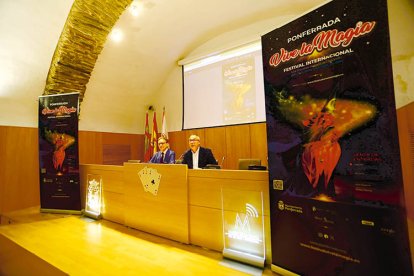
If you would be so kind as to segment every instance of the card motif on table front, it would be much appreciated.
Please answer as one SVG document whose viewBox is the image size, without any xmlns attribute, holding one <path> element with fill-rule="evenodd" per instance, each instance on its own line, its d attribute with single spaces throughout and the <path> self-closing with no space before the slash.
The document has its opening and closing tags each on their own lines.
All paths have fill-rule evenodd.
<svg viewBox="0 0 414 276">
<path fill-rule="evenodd" d="M 149 192 L 155 196 L 157 195 L 159 188 L 161 176 L 161 174 L 157 172 L 157 170 L 153 168 L 149 168 L 145 166 L 145 167 L 138 172 L 138 174 L 145 192 Z"/>
</svg>

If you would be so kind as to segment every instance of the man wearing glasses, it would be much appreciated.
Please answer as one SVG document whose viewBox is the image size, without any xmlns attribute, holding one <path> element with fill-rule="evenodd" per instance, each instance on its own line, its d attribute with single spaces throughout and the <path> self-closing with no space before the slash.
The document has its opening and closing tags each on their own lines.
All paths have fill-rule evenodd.
<svg viewBox="0 0 414 276">
<path fill-rule="evenodd" d="M 200 140 L 199 136 L 195 135 L 191 135 L 189 138 L 189 145 L 190 149 L 185 152 L 183 156 L 182 164 L 187 164 L 189 169 L 195 169 L 202 168 L 209 164 L 216 165 L 218 164 L 216 160 L 213 155 L 212 151 L 208 148 L 200 147 Z"/>
<path fill-rule="evenodd" d="M 169 149 L 168 139 L 161 137 L 159 138 L 158 139 L 158 145 L 159 151 L 155 154 L 153 156 L 150 160 L 149 162 L 152 163 L 158 163 L 163 164 L 161 163 L 168 164 L 174 164 L 175 162 L 175 152 Z"/>
</svg>

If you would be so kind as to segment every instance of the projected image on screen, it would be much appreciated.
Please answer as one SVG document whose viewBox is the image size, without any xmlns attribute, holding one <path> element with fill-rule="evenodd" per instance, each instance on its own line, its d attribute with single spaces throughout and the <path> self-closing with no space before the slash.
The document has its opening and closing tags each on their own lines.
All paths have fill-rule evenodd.
<svg viewBox="0 0 414 276">
<path fill-rule="evenodd" d="M 255 82 L 255 74 L 254 58 L 251 56 L 240 58 L 236 58 L 223 65 L 223 122 L 226 124 L 242 123 L 247 120 L 254 121 L 256 116 L 256 98 L 255 100 L 256 93 L 254 84 Z"/>
<path fill-rule="evenodd" d="M 184 113 L 183 129 L 190 129 L 239 124 L 261 122 L 265 121 L 264 87 L 263 80 L 263 71 L 261 49 L 260 43 L 251 46 L 242 48 L 210 57 L 206 59 L 189 64 L 184 65 Z"/>
</svg>

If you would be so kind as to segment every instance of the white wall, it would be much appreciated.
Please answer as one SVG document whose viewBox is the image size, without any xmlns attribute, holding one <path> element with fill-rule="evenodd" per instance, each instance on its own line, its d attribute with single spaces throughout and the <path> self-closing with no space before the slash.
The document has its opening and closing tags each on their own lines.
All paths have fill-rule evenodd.
<svg viewBox="0 0 414 276">
<path fill-rule="evenodd" d="M 167 127 L 167 131 L 176 131 L 181 130 L 182 126 L 182 100 L 183 102 L 182 93 L 182 73 L 181 66 L 176 65 L 171 71 L 168 77 L 159 91 L 153 98 L 154 106 L 157 113 L 157 117 L 158 129 L 161 133 L 161 128 L 163 107 L 165 107 L 166 115 Z M 152 120 L 152 114 L 150 114 L 150 120 Z M 150 128 L 152 128 L 152 123 L 150 123 Z"/>
<path fill-rule="evenodd" d="M 175 131 L 182 130 L 182 111 L 183 107 L 182 88 L 182 70 L 178 63 L 195 60 L 246 44 L 250 42 L 260 40 L 261 36 L 271 31 L 285 22 L 292 19 L 295 15 L 285 15 L 281 16 L 278 16 L 271 19 L 260 21 L 233 31 L 222 34 L 212 39 L 193 50 L 183 61 L 177 61 L 177 64 L 162 87 L 156 94 L 154 100 L 157 111 L 157 122 L 161 123 L 162 107 L 166 106 L 166 114 L 169 131 Z"/>
<path fill-rule="evenodd" d="M 2 36 L 0 48 L 0 125 L 37 127 L 37 99 L 43 92 L 51 60 L 61 32 L 72 4 L 74 0 L 44 0 L 40 1 L 20 0 L 0 0 L 0 32 Z M 170 131 L 182 130 L 182 79 L 180 66 L 175 65 L 157 93 L 146 99 L 137 99 L 130 97 L 135 107 L 127 110 L 123 109 L 121 103 L 111 107 L 114 101 L 108 100 L 100 104 L 88 102 L 88 92 L 82 105 L 80 129 L 101 131 L 124 132 L 129 129 L 134 130 L 130 133 L 143 133 L 146 107 L 150 104 L 154 104 L 157 110 L 159 129 L 161 125 L 162 107 L 166 107 L 168 127 Z M 394 82 L 396 97 L 397 107 L 401 107 L 414 101 L 414 37 L 412 30 L 414 26 L 414 4 L 412 0 L 389 0 L 389 11 Z M 215 53 L 259 39 L 262 35 L 287 22 L 299 15 L 280 12 L 284 16 L 277 16 L 218 36 L 199 46 L 186 56 L 186 59 L 193 59 Z M 97 91 L 102 91 L 102 95 L 116 93 L 115 89 L 102 84 Z M 113 108 L 109 118 L 95 115 Z M 93 120 L 86 122 L 82 117 L 94 116 Z M 300 7 L 295 6 L 293 10 L 303 10 L 303 2 Z M 102 125 L 110 125 L 103 130 Z M 112 122 L 122 122 L 122 129 L 120 124 Z"/>
<path fill-rule="evenodd" d="M 389 14 L 394 81 L 397 109 L 414 101 L 414 46 L 414 35 L 411 34 L 414 27 L 414 3 L 409 0 L 389 0 Z M 192 51 L 182 62 L 191 61 L 242 45 L 255 40 L 260 39 L 260 36 L 296 18 L 299 15 L 285 15 L 258 22 L 237 30 L 225 33 L 205 43 Z M 182 129 L 182 81 L 181 68 L 177 65 L 163 86 L 158 92 L 155 98 L 155 104 L 158 110 L 162 110 L 162 106 L 166 106 L 167 112 L 167 120 L 170 131 L 177 131 Z M 162 112 L 160 112 L 158 122 L 161 122 L 161 116 Z"/>
<path fill-rule="evenodd" d="M 32 127 L 37 127 L 38 123 L 37 113 L 38 109 L 38 96 L 43 93 L 51 60 L 68 14 L 72 5 L 73 0 L 44 0 L 40 1 L 20 0 L 0 0 L 0 32 L 1 36 L 0 43 L 0 125 Z"/>
<path fill-rule="evenodd" d="M 397 109 L 414 101 L 414 36 L 413 32 L 414 28 L 414 2 L 411 0 L 389 0 L 388 3 L 390 27 L 391 47 L 393 66 L 394 88 L 395 89 L 396 103 Z"/>
</svg>

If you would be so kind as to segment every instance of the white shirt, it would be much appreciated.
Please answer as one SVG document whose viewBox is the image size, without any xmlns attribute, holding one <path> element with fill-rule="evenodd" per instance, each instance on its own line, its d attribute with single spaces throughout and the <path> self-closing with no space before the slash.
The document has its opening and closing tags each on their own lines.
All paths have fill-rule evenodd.
<svg viewBox="0 0 414 276">
<path fill-rule="evenodd" d="M 192 152 L 193 168 L 194 169 L 199 169 L 198 165 L 199 155 L 199 147 L 196 152 Z"/>
</svg>

